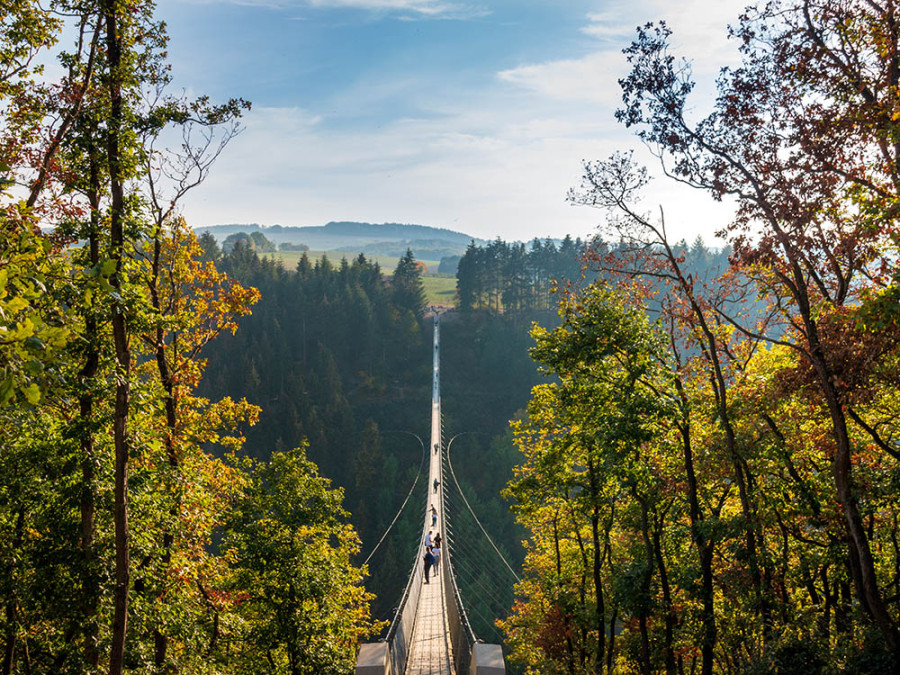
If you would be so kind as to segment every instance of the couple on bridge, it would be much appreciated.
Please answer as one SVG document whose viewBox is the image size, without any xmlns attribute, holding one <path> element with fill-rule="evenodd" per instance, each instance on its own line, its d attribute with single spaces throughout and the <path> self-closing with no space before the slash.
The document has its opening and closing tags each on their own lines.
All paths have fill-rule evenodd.
<svg viewBox="0 0 900 675">
<path fill-rule="evenodd" d="M 425 584 L 429 584 L 429 572 L 431 567 L 434 566 L 436 575 L 441 555 L 441 544 L 442 540 L 439 532 L 433 537 L 430 529 L 425 538 L 425 553 L 423 557 L 424 567 Z"/>
</svg>

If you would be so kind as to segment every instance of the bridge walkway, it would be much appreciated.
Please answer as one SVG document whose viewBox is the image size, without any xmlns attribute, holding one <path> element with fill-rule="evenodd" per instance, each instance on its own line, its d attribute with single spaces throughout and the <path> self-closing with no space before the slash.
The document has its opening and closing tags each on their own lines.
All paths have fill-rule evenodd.
<svg viewBox="0 0 900 675">
<path fill-rule="evenodd" d="M 407 675 L 452 675 L 455 671 L 446 613 L 443 574 L 437 569 L 432 569 L 430 583 L 420 585 L 420 594 L 415 625 L 410 646 L 410 653 L 406 671 Z M 423 532 L 438 533 L 442 524 L 443 504 L 442 500 L 443 492 L 439 484 L 442 478 L 441 449 L 440 338 L 439 321 L 435 316 L 433 340 L 433 382 L 429 471 L 428 486 L 429 500 Z M 437 525 L 432 525 L 432 508 L 437 512 Z M 424 544 L 419 557 L 424 556 Z"/>
<path fill-rule="evenodd" d="M 501 649 L 498 645 L 487 645 L 476 641 L 466 618 L 452 570 L 452 552 L 445 529 L 442 477 L 442 436 L 440 381 L 440 330 L 439 315 L 434 316 L 433 385 L 430 444 L 427 449 L 429 459 L 428 496 L 419 552 L 404 595 L 386 639 L 381 642 L 362 645 L 356 667 L 357 675 L 501 675 L 506 672 Z M 424 583 L 424 540 L 429 531 L 433 534 L 443 532 L 442 555 L 437 569 L 433 569 L 429 583 Z M 437 514 L 437 521 L 433 522 L 432 508 Z"/>
<path fill-rule="evenodd" d="M 430 583 L 422 585 L 415 627 L 411 644 L 411 651 L 407 667 L 407 675 L 451 675 L 455 672 L 453 665 L 447 620 L 443 599 L 443 581 L 441 575 L 437 574 Z"/>
</svg>

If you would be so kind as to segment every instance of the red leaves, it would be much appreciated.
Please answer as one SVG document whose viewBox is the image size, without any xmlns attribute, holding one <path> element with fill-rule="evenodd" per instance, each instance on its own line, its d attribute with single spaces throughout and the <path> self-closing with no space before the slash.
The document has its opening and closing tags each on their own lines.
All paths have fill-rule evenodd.
<svg viewBox="0 0 900 675">
<path fill-rule="evenodd" d="M 818 318 L 815 324 L 818 344 L 828 368 L 830 380 L 845 404 L 867 402 L 874 393 L 873 388 L 886 355 L 896 354 L 900 343 L 900 328 L 895 321 L 884 330 L 874 331 L 867 330 L 858 319 L 856 310 L 844 307 L 834 309 Z M 808 359 L 801 357 L 795 367 L 781 371 L 776 378 L 778 389 L 785 395 L 809 388 L 809 395 L 815 397 L 815 390 L 821 376 Z M 812 347 L 807 339 L 804 347 L 808 352 Z"/>
</svg>

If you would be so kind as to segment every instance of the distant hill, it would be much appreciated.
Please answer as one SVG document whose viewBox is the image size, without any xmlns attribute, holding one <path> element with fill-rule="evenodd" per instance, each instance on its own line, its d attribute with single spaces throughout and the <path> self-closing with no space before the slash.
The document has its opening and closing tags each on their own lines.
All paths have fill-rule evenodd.
<svg viewBox="0 0 900 675">
<path fill-rule="evenodd" d="M 275 243 L 307 244 L 313 250 L 386 255 L 403 255 L 407 247 L 412 249 L 418 259 L 439 259 L 445 256 L 462 254 L 470 242 L 485 243 L 467 234 L 447 229 L 413 224 L 386 223 L 380 224 L 356 222 L 330 222 L 323 226 L 287 227 L 279 225 L 263 226 L 256 224 L 230 224 L 196 228 L 196 233 L 210 232 L 220 244 L 230 233 L 262 231 L 268 239 Z"/>
</svg>

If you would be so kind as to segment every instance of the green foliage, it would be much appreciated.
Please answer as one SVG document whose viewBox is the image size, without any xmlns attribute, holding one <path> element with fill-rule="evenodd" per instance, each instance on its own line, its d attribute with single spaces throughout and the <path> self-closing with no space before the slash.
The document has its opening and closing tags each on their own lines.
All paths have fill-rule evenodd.
<svg viewBox="0 0 900 675">
<path fill-rule="evenodd" d="M 581 274 L 581 264 L 579 257 L 584 251 L 584 243 L 567 236 L 558 246 L 551 240 L 533 240 L 529 249 L 522 243 L 509 244 L 498 239 L 483 247 L 471 243 L 457 265 L 456 269 L 459 309 L 466 311 L 477 308 L 485 308 L 500 311 L 544 310 L 552 308 L 551 291 L 555 283 L 564 284 L 578 280 Z"/>
<path fill-rule="evenodd" d="M 407 249 L 406 253 L 399 261 L 392 277 L 392 291 L 395 303 L 398 307 L 411 313 L 417 319 L 421 319 L 425 308 L 425 294 L 422 282 L 422 272 L 412 253 L 411 249 Z"/>
<path fill-rule="evenodd" d="M 232 672 L 257 673 L 265 662 L 277 673 L 344 673 L 353 670 L 357 643 L 383 627 L 370 621 L 367 611 L 371 597 L 362 586 L 365 571 L 349 563 L 360 547 L 353 529 L 343 521 L 348 515 L 342 508 L 343 491 L 330 489 L 328 480 L 319 477 L 315 465 L 307 460 L 303 449 L 274 453 L 269 462 L 254 467 L 248 485 L 225 532 L 225 556 L 232 561 L 235 569 L 234 592 L 241 595 L 238 612 L 245 622 L 246 630 L 234 638 L 239 656 Z"/>
<path fill-rule="evenodd" d="M 237 584 L 243 573 L 214 545 L 254 478 L 221 457 L 241 449 L 243 428 L 254 423 L 259 410 L 244 400 L 198 398 L 196 390 L 206 363 L 199 355 L 219 334 L 232 332 L 259 295 L 217 271 L 218 247 L 207 239 L 202 248 L 177 216 L 175 204 L 208 169 L 217 152 L 208 154 L 215 138 L 229 139 L 245 103 L 235 100 L 216 106 L 203 97 L 190 101 L 162 94 L 169 79 L 164 25 L 153 18 L 153 3 L 57 1 L 50 3 L 51 13 L 30 2 L 5 3 L 0 21 L 0 95 L 4 128 L 3 189 L 14 179 L 24 186 L 26 199 L 20 203 L 4 190 L 0 230 L 0 517 L 0 668 L 5 673 L 235 672 L 240 663 L 224 648 L 231 637 L 255 630 L 256 613 L 242 615 Z M 361 570 L 346 575 L 352 587 L 353 616 L 334 625 L 340 649 L 320 656 L 321 671 L 344 668 L 368 622 L 368 597 L 360 586 Z M 58 84 L 40 80 L 37 53 L 54 45 L 60 35 L 75 42 L 71 51 L 56 52 L 64 76 Z M 321 554 L 308 559 L 307 572 L 321 576 L 349 566 L 350 546 L 337 557 Z M 185 131 L 184 155 L 167 153 L 157 145 L 161 131 L 171 125 Z M 327 521 L 322 510 L 303 514 L 315 522 L 289 520 L 283 527 L 312 528 Z M 190 125 L 204 126 L 202 147 L 190 147 Z M 322 492 L 310 466 L 300 463 L 311 480 L 294 486 Z M 329 497 L 320 505 L 342 519 L 339 502 Z"/>
<path fill-rule="evenodd" d="M 208 346 L 209 369 L 201 391 L 210 397 L 244 395 L 264 408 L 258 425 L 247 431 L 247 453 L 265 460 L 273 449 L 291 447 L 309 438 L 309 456 L 331 480 L 344 487 L 365 557 L 387 528 L 411 486 L 421 459 L 421 446 L 407 431 L 426 437 L 430 399 L 430 322 L 397 321 L 401 311 L 380 268 L 362 255 L 338 267 L 321 259 L 301 258 L 294 272 L 242 249 L 222 258 L 222 268 L 261 290 L 262 298 L 235 336 L 225 336 Z M 468 496 L 479 504 L 479 516 L 515 564 L 521 557 L 521 535 L 498 492 L 509 478 L 516 457 L 506 422 L 527 404 L 529 389 L 541 379 L 529 356 L 528 315 L 492 316 L 478 312 L 465 316 L 450 312 L 442 323 L 442 381 L 446 439 L 455 433 L 478 430 L 485 434 L 465 435 L 452 445 L 460 460 L 454 464 Z M 370 563 L 371 574 L 366 586 L 378 595 L 372 613 L 380 619 L 389 618 L 405 582 L 405 574 L 417 546 L 420 522 L 414 508 L 408 508 Z M 495 558 L 474 522 L 464 521 L 464 505 L 459 505 L 459 535 Z M 509 576 L 501 579 L 507 599 L 512 598 Z M 478 628 L 487 636 L 496 630 L 489 621 Z M 476 584 L 463 594 L 479 600 Z"/>
<path fill-rule="evenodd" d="M 309 251 L 309 246 L 305 244 L 301 243 L 281 242 L 278 246 L 278 251 Z"/>
<path fill-rule="evenodd" d="M 655 606 L 654 596 L 660 591 L 652 542 L 670 505 L 651 457 L 650 445 L 665 432 L 660 422 L 672 410 L 658 392 L 666 380 L 660 368 L 660 338 L 640 311 L 625 306 L 624 295 L 597 284 L 561 303 L 562 325 L 553 331 L 535 327 L 533 357 L 559 381 L 534 388 L 528 422 L 515 424 L 517 443 L 528 459 L 509 488 L 520 521 L 538 538 L 529 552 L 525 568 L 548 578 L 534 587 L 529 581 L 518 585 L 528 604 L 558 608 L 535 626 L 535 617 L 521 604 L 504 624 L 514 649 L 514 657 L 532 666 L 554 671 L 572 667 L 588 670 L 599 667 L 607 656 L 606 637 L 619 612 L 644 623 Z M 612 533 L 614 525 L 623 521 L 633 528 L 627 536 Z M 529 638 L 546 647 L 543 657 L 528 646 Z M 549 635 L 561 631 L 568 635 L 563 645 L 556 639 Z"/>
<path fill-rule="evenodd" d="M 683 182 L 738 200 L 737 220 L 722 229 L 734 249 L 717 274 L 698 274 L 694 265 L 709 266 L 702 244 L 669 243 L 664 221 L 650 218 L 636 201 L 648 175 L 626 154 L 586 164 L 582 188 L 569 194 L 573 202 L 613 210 L 605 230 L 622 242 L 612 256 L 591 250 L 586 257 L 601 269 L 599 285 L 563 295 L 560 330 L 536 329 L 534 355 L 558 381 L 533 389 L 528 419 L 515 427 L 524 462 L 510 486 L 520 522 L 530 530 L 529 551 L 514 613 L 503 623 L 515 659 L 538 672 L 877 672 L 895 672 L 900 658 L 900 614 L 894 589 L 898 582 L 896 434 L 898 352 L 895 273 L 897 155 L 875 139 L 893 136 L 893 81 L 895 8 L 855 3 L 775 3 L 744 13 L 736 30 L 745 59 L 739 68 L 722 72 L 714 111 L 694 127 L 685 113 L 694 82 L 670 52 L 670 30 L 663 24 L 642 26 L 627 53 L 632 68 L 619 118 L 671 159 L 672 172 Z M 657 322 L 651 332 L 634 329 L 652 316 Z"/>
<path fill-rule="evenodd" d="M 255 251 L 262 252 L 274 252 L 276 248 L 275 244 L 265 237 L 263 233 L 257 230 L 250 233 L 250 238 Z"/>
<path fill-rule="evenodd" d="M 0 407 L 17 399 L 35 405 L 40 403 L 42 388 L 50 386 L 61 365 L 59 352 L 69 339 L 69 320 L 63 308 L 67 290 L 65 265 L 49 240 L 39 235 L 31 219 L 14 213 L 0 215 L 0 348 Z"/>
<path fill-rule="evenodd" d="M 453 256 L 446 256 L 441 258 L 437 272 L 440 274 L 449 274 L 455 276 L 462 256 L 455 255 Z"/>
</svg>

